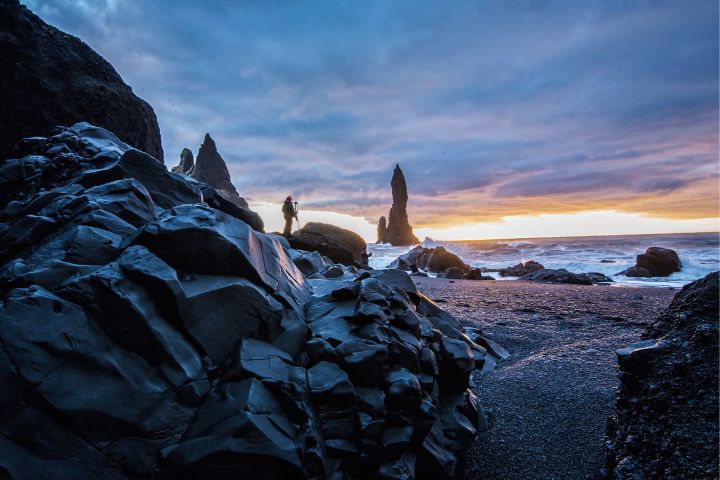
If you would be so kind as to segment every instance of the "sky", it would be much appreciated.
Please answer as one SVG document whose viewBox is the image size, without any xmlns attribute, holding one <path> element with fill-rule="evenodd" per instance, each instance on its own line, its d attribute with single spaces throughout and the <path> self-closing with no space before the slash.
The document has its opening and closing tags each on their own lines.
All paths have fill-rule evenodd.
<svg viewBox="0 0 720 480">
<path fill-rule="evenodd" d="M 280 227 L 279 202 L 290 193 L 301 203 L 301 221 L 324 219 L 353 229 L 373 241 L 376 219 L 389 211 L 392 168 L 399 163 L 407 179 L 410 198 L 409 215 L 418 235 L 444 239 L 497 238 L 718 230 L 719 181 L 718 140 L 718 0 L 629 0 L 337 1 L 28 0 L 23 2 L 50 24 L 81 38 L 110 62 L 138 95 L 151 103 L 159 119 L 167 166 L 176 164 L 183 146 L 196 152 L 206 131 L 214 138 L 238 190 L 263 217 L 270 230 Z"/>
</svg>

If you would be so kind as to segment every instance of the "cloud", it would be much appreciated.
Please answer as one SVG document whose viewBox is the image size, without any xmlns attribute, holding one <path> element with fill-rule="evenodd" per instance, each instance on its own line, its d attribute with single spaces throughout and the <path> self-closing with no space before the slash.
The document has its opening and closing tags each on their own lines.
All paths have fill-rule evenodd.
<svg viewBox="0 0 720 480">
<path fill-rule="evenodd" d="M 502 216 L 604 209 L 679 218 L 718 216 L 718 3 L 708 0 L 677 2 L 536 1 L 438 2 L 223 2 L 107 0 L 103 1 L 27 0 L 27 4 L 48 22 L 83 39 L 111 62 L 136 92 L 152 104 L 159 117 L 168 164 L 187 146 L 196 150 L 206 131 L 214 137 L 241 194 L 260 202 L 274 202 L 291 192 L 310 207 L 374 218 L 387 212 L 390 202 L 389 180 L 394 163 L 401 163 L 409 182 L 412 221 L 423 226 L 494 220 Z"/>
</svg>

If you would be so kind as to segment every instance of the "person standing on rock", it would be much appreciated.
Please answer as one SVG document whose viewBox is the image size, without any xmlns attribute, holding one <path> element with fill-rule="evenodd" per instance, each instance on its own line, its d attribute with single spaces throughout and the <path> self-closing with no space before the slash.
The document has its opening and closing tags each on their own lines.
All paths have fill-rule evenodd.
<svg viewBox="0 0 720 480">
<path fill-rule="evenodd" d="M 291 237 L 292 225 L 293 219 L 297 219 L 297 202 L 293 202 L 292 196 L 288 196 L 285 200 L 282 207 L 282 211 L 285 221 L 285 226 L 283 232 L 283 237 Z"/>
</svg>

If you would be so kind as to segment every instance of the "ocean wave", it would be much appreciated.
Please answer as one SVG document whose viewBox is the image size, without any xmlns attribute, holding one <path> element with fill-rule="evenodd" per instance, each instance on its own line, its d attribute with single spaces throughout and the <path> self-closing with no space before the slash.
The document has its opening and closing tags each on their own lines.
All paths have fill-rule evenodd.
<svg viewBox="0 0 720 480">
<path fill-rule="evenodd" d="M 680 287 L 720 268 L 720 244 L 717 234 L 695 234 L 641 235 L 535 239 L 501 240 L 479 240 L 464 242 L 452 242 L 426 238 L 422 244 L 428 248 L 442 246 L 474 267 L 501 268 L 530 260 L 538 261 L 548 268 L 564 268 L 573 272 L 600 272 L 613 278 L 617 285 Z M 649 246 L 659 246 L 677 250 L 684 268 L 668 277 L 643 279 L 626 277 L 617 273 L 635 264 L 636 255 L 643 253 Z M 380 244 L 371 244 L 368 249 L 372 252 L 371 267 L 384 268 L 399 256 L 414 247 L 396 247 Z"/>
</svg>

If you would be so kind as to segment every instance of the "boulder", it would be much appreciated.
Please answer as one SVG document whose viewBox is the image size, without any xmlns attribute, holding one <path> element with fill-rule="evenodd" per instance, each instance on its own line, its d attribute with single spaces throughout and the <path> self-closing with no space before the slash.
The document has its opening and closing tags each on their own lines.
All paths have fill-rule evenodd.
<svg viewBox="0 0 720 480">
<path fill-rule="evenodd" d="M 455 268 L 461 270 L 464 274 L 471 270 L 471 267 L 464 262 L 460 257 L 448 251 L 442 246 L 431 248 L 417 246 L 405 254 L 400 256 L 390 264 L 389 268 L 395 268 L 403 270 L 417 271 L 419 269 L 425 270 L 436 273 L 444 273 L 450 268 Z"/>
<path fill-rule="evenodd" d="M 466 275 L 465 270 L 457 267 L 451 267 L 447 269 L 446 268 L 445 272 L 438 275 L 440 277 L 451 279 L 465 279 Z"/>
<path fill-rule="evenodd" d="M 498 271 L 499 275 L 503 277 L 511 276 L 516 277 L 520 277 L 524 275 L 545 269 L 543 265 L 535 261 L 530 260 L 526 262 L 517 264 L 511 267 L 500 269 Z"/>
<path fill-rule="evenodd" d="M 574 273 L 564 269 L 541 269 L 536 271 L 520 276 L 519 280 L 534 281 L 548 283 L 559 283 L 589 285 L 600 283 L 610 283 L 614 281 L 603 274 L 597 272 L 579 273 Z"/>
<path fill-rule="evenodd" d="M 718 419 L 719 415 L 718 382 L 718 271 L 685 286 L 675 297 L 669 307 L 646 329 L 639 342 L 617 350 L 620 380 L 616 406 L 607 423 L 606 462 L 608 478 L 718 478 Z"/>
<path fill-rule="evenodd" d="M 473 268 L 466 274 L 465 278 L 471 280 L 488 280 L 492 281 L 496 280 L 492 276 L 482 275 L 487 271 L 480 268 Z"/>
<path fill-rule="evenodd" d="M 649 247 L 644 254 L 637 255 L 636 265 L 627 269 L 619 273 L 631 277 L 662 277 L 671 275 L 672 273 L 681 271 L 682 265 L 678 255 L 674 250 L 660 247 Z"/>
<path fill-rule="evenodd" d="M 112 131 L 127 144 L 144 151 L 162 163 L 163 157 L 160 132 L 155 114 L 151 106 L 135 95 L 109 63 L 79 39 L 67 34 L 48 24 L 31 12 L 17 0 L 5 0 L 0 3 L 0 31 L 4 32 L 0 46 L 0 90 L 3 94 L 0 98 L 0 164 L 8 158 L 24 156 L 37 139 L 29 139 L 15 146 L 19 139 L 31 134 L 48 136 L 57 125 L 72 125 L 82 121 L 89 122 Z"/>
<path fill-rule="evenodd" d="M 654 276 L 650 271 L 645 268 L 634 266 L 632 266 L 623 271 L 618 274 L 620 275 L 624 275 L 628 277 L 652 277 Z"/>
<path fill-rule="evenodd" d="M 420 243 L 418 239 L 413 233 L 412 228 L 409 223 L 407 211 L 408 194 L 407 187 L 404 175 L 398 164 L 396 164 L 391 181 L 391 185 L 393 201 L 387 221 L 387 226 L 382 237 L 381 243 L 388 243 L 395 246 L 399 246 L 412 245 Z"/>
<path fill-rule="evenodd" d="M 418 258 L 418 267 L 431 272 L 443 272 L 450 268 L 456 268 L 464 272 L 470 271 L 470 267 L 458 256 L 448 251 L 443 246 L 440 246 L 430 249 Z"/>
<path fill-rule="evenodd" d="M 367 258 L 366 253 L 367 245 L 363 238 L 351 231 L 333 225 L 316 222 L 308 222 L 301 229 L 294 232 L 288 240 L 292 248 L 299 250 L 314 251 L 330 259 L 334 262 L 349 266 L 367 266 Z"/>
<path fill-rule="evenodd" d="M 325 259 L 319 252 L 315 251 L 309 252 L 308 251 L 289 249 L 288 253 L 291 257 L 296 267 L 307 277 L 311 275 L 319 273 L 327 269 L 331 264 L 325 260 Z"/>
</svg>

